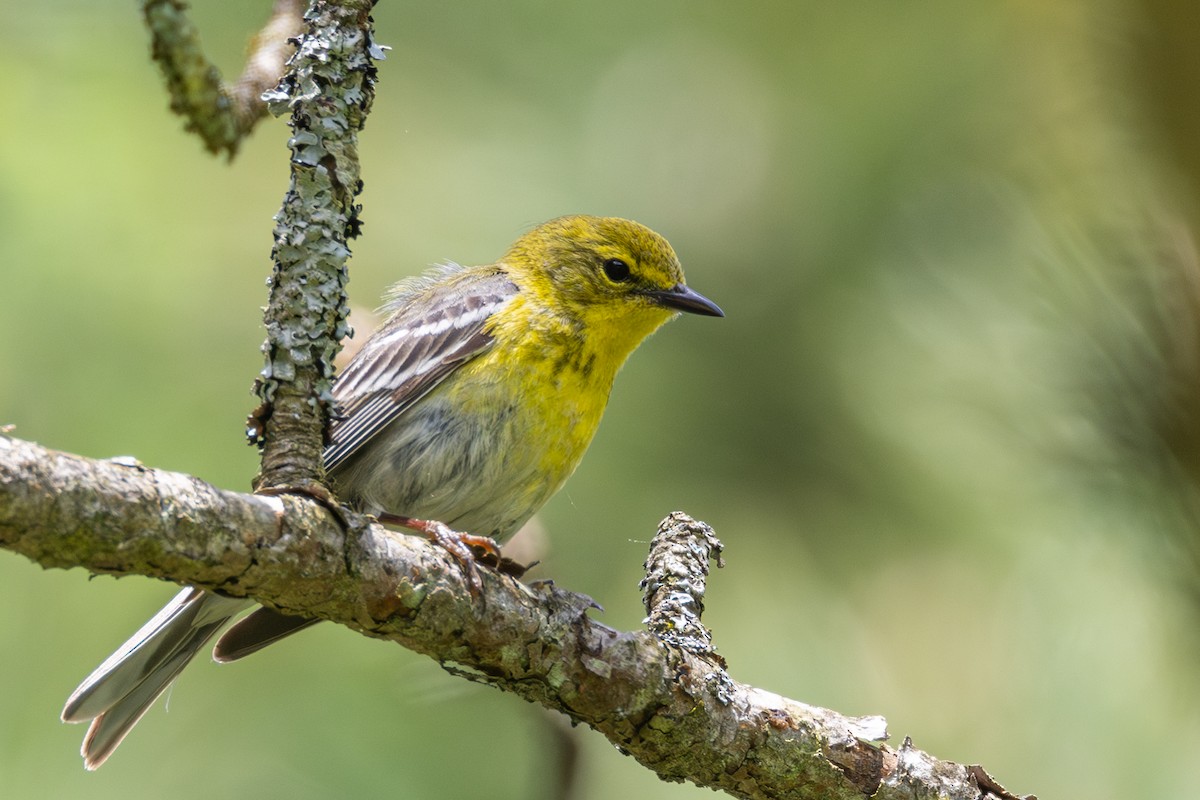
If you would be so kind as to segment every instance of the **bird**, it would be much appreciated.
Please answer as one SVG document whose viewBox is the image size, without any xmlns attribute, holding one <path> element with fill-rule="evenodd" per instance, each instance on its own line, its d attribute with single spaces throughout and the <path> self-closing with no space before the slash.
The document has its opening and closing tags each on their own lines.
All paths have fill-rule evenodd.
<svg viewBox="0 0 1200 800">
<path fill-rule="evenodd" d="M 395 284 L 386 296 L 384 320 L 333 383 L 334 411 L 322 462 L 336 497 L 355 511 L 424 532 L 454 550 L 459 535 L 469 542 L 506 540 L 560 489 L 579 463 L 598 426 L 618 370 L 644 339 L 681 312 L 722 318 L 722 309 L 686 284 L 679 259 L 667 240 L 642 224 L 622 218 L 575 215 L 553 219 L 526 232 L 492 265 L 465 267 L 452 263 Z M 62 721 L 90 723 L 81 748 L 86 770 L 101 766 L 150 707 L 211 638 L 254 602 L 187 586 L 81 683 L 64 706 Z M 234 624 L 216 643 L 212 656 L 219 662 L 234 661 L 317 621 L 260 607 Z"/>
</svg>

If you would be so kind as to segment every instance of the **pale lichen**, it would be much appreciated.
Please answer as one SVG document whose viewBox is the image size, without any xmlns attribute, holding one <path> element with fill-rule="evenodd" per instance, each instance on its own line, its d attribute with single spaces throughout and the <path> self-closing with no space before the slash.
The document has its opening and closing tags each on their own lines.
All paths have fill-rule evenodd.
<svg viewBox="0 0 1200 800">
<path fill-rule="evenodd" d="M 308 26 L 281 82 L 263 96 L 273 114 L 290 113 L 291 182 L 276 218 L 269 303 L 264 315 L 267 337 L 263 347 L 265 363 L 254 388 L 263 402 L 251 424 L 251 437 L 264 446 L 263 469 L 257 486 L 303 486 L 319 481 L 323 433 L 332 400 L 334 361 L 342 340 L 348 333 L 347 261 L 351 252 L 347 243 L 359 232 L 361 207 L 354 202 L 361 185 L 356 141 L 374 98 L 375 62 L 383 50 L 372 42 L 370 3 L 314 3 L 305 17 Z"/>
</svg>

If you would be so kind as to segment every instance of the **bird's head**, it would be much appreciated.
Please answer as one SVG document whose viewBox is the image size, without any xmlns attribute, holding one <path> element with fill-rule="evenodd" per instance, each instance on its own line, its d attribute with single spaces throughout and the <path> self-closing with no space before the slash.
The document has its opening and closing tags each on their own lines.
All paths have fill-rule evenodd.
<svg viewBox="0 0 1200 800">
<path fill-rule="evenodd" d="M 516 241 L 504 260 L 518 282 L 538 294 L 542 301 L 555 306 L 591 328 L 621 329 L 637 342 L 679 312 L 724 317 L 720 307 L 686 285 L 678 257 L 666 239 L 638 222 L 619 218 L 578 215 L 557 218 L 536 227 Z"/>
</svg>

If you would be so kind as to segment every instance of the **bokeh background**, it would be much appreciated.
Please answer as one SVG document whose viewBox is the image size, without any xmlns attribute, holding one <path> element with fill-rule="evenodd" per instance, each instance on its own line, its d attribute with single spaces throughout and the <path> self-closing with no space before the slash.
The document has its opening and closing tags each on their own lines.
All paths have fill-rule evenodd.
<svg viewBox="0 0 1200 800">
<path fill-rule="evenodd" d="M 638 627 L 640 564 L 657 521 L 675 508 L 711 522 L 727 546 L 728 567 L 713 578 L 706 618 L 735 678 L 811 703 L 888 718 L 894 744 L 907 735 L 938 757 L 983 765 L 1013 790 L 1047 798 L 1185 798 L 1200 780 L 1200 685 L 1197 454 L 1198 295 L 1196 186 L 1200 185 L 1200 14 L 1189 0 L 830 3 L 786 1 L 382 3 L 377 38 L 391 47 L 363 143 L 365 234 L 353 248 L 351 296 L 371 308 L 387 284 L 437 261 L 489 262 L 532 223 L 572 211 L 632 216 L 674 242 L 693 285 L 723 305 L 727 320 L 683 318 L 653 337 L 621 375 L 599 436 L 575 477 L 541 515 L 548 543 L 538 575 L 597 598 L 609 626 Z M 231 164 L 209 158 L 170 112 L 133 3 L 1 2 L 0 72 L 6 76 L 0 142 L 0 420 L 22 437 L 90 457 L 124 456 L 246 489 L 257 460 L 240 436 L 257 367 L 272 221 L 287 181 L 284 123 L 265 122 Z M 83 730 L 56 720 L 72 687 L 173 592 L 163 583 L 44 571 L 11 554 L 0 554 L 0 788 L 5 797 L 539 797 L 551 780 L 550 738 L 541 712 L 512 697 L 452 678 L 420 656 L 325 625 L 234 666 L 195 665 L 98 774 L 85 774 L 76 752 Z M 580 731 L 582 799 L 701 797 L 702 789 L 664 784 L 591 732 Z M 236 75 L 245 42 L 266 17 L 265 3 L 200 0 L 192 11 L 215 60 Z"/>
</svg>

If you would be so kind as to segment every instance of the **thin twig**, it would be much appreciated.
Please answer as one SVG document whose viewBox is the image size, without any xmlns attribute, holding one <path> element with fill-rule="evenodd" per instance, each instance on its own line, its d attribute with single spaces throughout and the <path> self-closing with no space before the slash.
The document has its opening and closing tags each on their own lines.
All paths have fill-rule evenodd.
<svg viewBox="0 0 1200 800">
<path fill-rule="evenodd" d="M 276 0 L 269 21 L 250 43 L 245 70 L 235 83 L 223 83 L 219 70 L 204 55 L 198 32 L 186 15 L 187 4 L 181 0 L 143 0 L 143 15 L 151 36 L 151 51 L 166 80 L 171 109 L 185 118 L 187 129 L 197 134 L 210 152 L 217 154 L 224 151 L 232 158 L 242 140 L 268 112 L 261 95 L 278 82 L 287 60 L 295 50 L 293 39 L 303 28 L 303 3 L 299 0 Z"/>
</svg>

